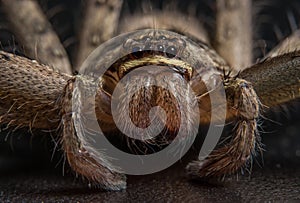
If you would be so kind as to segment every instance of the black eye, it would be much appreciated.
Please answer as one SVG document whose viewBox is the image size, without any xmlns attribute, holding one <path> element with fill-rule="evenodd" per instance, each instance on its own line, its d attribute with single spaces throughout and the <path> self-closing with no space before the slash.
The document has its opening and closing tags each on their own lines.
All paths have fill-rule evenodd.
<svg viewBox="0 0 300 203">
<path fill-rule="evenodd" d="M 162 51 L 163 53 L 164 49 L 164 46 L 162 45 L 158 45 L 157 47 L 158 51 Z"/>
<path fill-rule="evenodd" d="M 132 50 L 133 54 L 134 52 L 138 52 L 142 50 L 141 49 L 140 47 L 133 47 Z"/>
<path fill-rule="evenodd" d="M 169 46 L 166 50 L 166 52 L 167 56 L 171 58 L 172 57 L 176 56 L 177 52 L 177 49 L 173 46 Z"/>
</svg>

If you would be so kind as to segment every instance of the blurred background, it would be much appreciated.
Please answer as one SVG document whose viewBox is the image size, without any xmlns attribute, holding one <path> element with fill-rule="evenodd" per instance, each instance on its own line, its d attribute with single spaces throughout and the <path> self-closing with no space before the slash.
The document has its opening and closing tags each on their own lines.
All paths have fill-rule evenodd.
<svg viewBox="0 0 300 203">
<path fill-rule="evenodd" d="M 86 182 L 82 182 L 80 178 L 75 179 L 65 162 L 60 150 L 52 138 L 47 132 L 34 132 L 33 136 L 25 129 L 12 132 L 3 126 L 0 135 L 0 202 L 28 202 L 67 201 L 92 202 L 100 200 L 104 202 L 128 202 L 135 201 L 156 202 L 177 201 L 192 202 L 201 200 L 208 201 L 223 201 L 290 200 L 300 200 L 300 101 L 296 100 L 266 113 L 260 121 L 260 130 L 265 151 L 262 156 L 256 157 L 253 163 L 252 173 L 239 174 L 238 181 L 236 176 L 230 178 L 224 183 L 206 183 L 189 180 L 185 175 L 184 168 L 186 164 L 198 151 L 196 146 L 190 151 L 186 157 L 170 168 L 159 173 L 146 176 L 128 176 L 128 190 L 120 192 L 106 192 L 88 188 Z M 254 61 L 258 60 L 294 31 L 300 27 L 300 2 L 296 0 L 254 0 L 253 5 L 253 45 Z M 175 8 L 179 15 L 192 15 L 198 19 L 209 32 L 212 41 L 215 31 L 215 16 L 216 10 L 215 1 L 205 0 L 170 1 L 146 1 L 130 0 L 124 1 L 121 18 L 138 13 L 150 13 L 154 10 L 171 10 Z M 80 27 L 79 21 L 82 14 L 81 9 L 82 0 L 39 0 L 40 4 L 67 51 L 71 61 L 74 61 L 74 51 L 78 46 L 77 34 Z M 23 51 L 22 44 L 11 32 L 9 24 L 1 10 L 0 3 L 0 49 L 22 55 Z"/>
</svg>

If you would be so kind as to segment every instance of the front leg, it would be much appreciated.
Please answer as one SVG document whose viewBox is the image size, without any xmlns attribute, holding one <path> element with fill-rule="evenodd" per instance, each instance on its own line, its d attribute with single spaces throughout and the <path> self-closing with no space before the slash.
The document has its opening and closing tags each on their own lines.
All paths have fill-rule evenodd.
<svg viewBox="0 0 300 203">
<path fill-rule="evenodd" d="M 120 190 L 126 188 L 126 176 L 113 171 L 113 166 L 110 165 L 108 161 L 103 154 L 99 154 L 96 150 L 90 147 L 84 142 L 80 138 L 77 133 L 81 133 L 76 131 L 74 124 L 73 117 L 75 113 L 72 108 L 72 97 L 74 97 L 74 88 L 76 79 L 74 78 L 73 80 L 69 80 L 68 84 L 65 88 L 61 106 L 62 106 L 61 115 L 62 113 L 63 133 L 61 143 L 67 158 L 68 162 L 75 173 L 81 175 L 95 186 L 99 186 L 102 188 L 109 190 Z"/>
<path fill-rule="evenodd" d="M 24 127 L 47 130 L 56 130 L 61 126 L 63 132 L 57 136 L 60 141 L 70 166 L 76 173 L 82 176 L 95 185 L 106 189 L 115 190 L 119 190 L 126 187 L 126 177 L 111 170 L 105 156 L 101 154 L 97 154 L 97 159 L 93 158 L 94 153 L 92 148 L 86 148 L 78 136 L 74 128 L 72 107 L 73 85 L 75 78 L 66 74 L 61 74 L 46 66 L 22 57 L 0 51 L 0 125 L 4 123 L 7 127 L 14 128 L 20 128 Z"/>
<path fill-rule="evenodd" d="M 235 123 L 230 141 L 212 152 L 207 158 L 203 160 L 199 156 L 199 160 L 192 162 L 187 166 L 187 170 L 190 175 L 202 178 L 214 176 L 215 177 L 234 173 L 240 168 L 246 165 L 251 159 L 251 155 L 255 153 L 256 148 L 260 146 L 260 138 L 257 131 L 257 119 L 259 115 L 260 107 L 260 102 L 251 84 L 243 79 L 238 79 L 234 78 L 224 78 L 224 83 L 227 99 L 227 117 Z"/>
</svg>

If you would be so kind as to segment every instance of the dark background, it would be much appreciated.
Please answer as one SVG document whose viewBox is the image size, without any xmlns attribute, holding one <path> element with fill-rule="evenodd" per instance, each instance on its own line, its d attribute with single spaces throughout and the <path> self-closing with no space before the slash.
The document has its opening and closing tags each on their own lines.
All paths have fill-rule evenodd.
<svg viewBox="0 0 300 203">
<path fill-rule="evenodd" d="M 179 201 L 190 202 L 207 201 L 211 202 L 220 201 L 225 202 L 283 200 L 300 200 L 300 101 L 294 102 L 277 108 L 264 116 L 268 119 L 260 119 L 260 130 L 265 151 L 262 156 L 255 157 L 251 174 L 247 172 L 243 175 L 228 177 L 225 182 L 213 182 L 207 183 L 188 180 L 184 172 L 184 168 L 187 162 L 197 155 L 196 146 L 180 161 L 169 169 L 155 174 L 144 176 L 128 176 L 128 189 L 120 192 L 109 192 L 98 189 L 90 189 L 87 184 L 79 178 L 75 178 L 63 159 L 59 148 L 54 150 L 54 143 L 49 134 L 42 132 L 35 132 L 33 137 L 25 129 L 14 133 L 4 129 L 0 134 L 0 202 L 61 202 L 65 201 L 92 202 L 130 202 L 134 201 L 157 202 L 173 202 Z M 295 19 L 295 26 L 299 27 L 300 6 L 297 0 L 278 1 L 254 1 L 254 48 L 255 58 L 261 58 L 266 52 L 274 47 L 281 40 L 286 37 L 295 29 L 293 23 Z M 64 9 L 49 19 L 64 42 L 68 41 L 66 48 L 71 58 L 76 47 L 76 30 L 80 28 L 76 19 L 80 16 L 79 7 L 80 0 L 73 1 L 69 0 L 61 1 L 56 0 L 50 1 L 42 0 L 41 4 L 47 14 L 52 9 L 62 5 Z M 189 5 L 196 5 L 196 14 L 213 36 L 215 6 L 213 1 L 180 1 L 178 9 L 186 13 Z M 22 48 L 9 30 L 4 16 L 0 13 L 0 36 L 2 49 L 22 53 Z M 137 12 L 142 6 L 140 1 L 125 1 L 122 15 Z M 162 9 L 169 1 L 147 1 L 146 6 L 151 4 L 153 8 Z"/>
</svg>

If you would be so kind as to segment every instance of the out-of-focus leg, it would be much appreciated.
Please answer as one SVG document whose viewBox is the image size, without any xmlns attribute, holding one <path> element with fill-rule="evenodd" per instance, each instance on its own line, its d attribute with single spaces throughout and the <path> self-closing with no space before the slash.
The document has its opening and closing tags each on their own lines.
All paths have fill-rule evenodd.
<svg viewBox="0 0 300 203">
<path fill-rule="evenodd" d="M 284 54 L 291 52 L 293 52 L 297 50 L 300 50 L 300 30 L 297 30 L 294 32 L 288 37 L 284 40 L 277 46 L 267 54 L 266 58 L 273 57 Z"/>
<path fill-rule="evenodd" d="M 57 35 L 56 35 L 46 17 L 39 6 L 36 1 L 30 0 L 2 0 L 0 4 L 4 11 L 11 27 L 11 28 L 16 35 L 19 40 L 20 44 L 24 45 L 26 55 L 37 60 L 41 63 L 45 64 L 65 73 L 71 74 L 71 67 L 66 52 L 59 39 Z"/>
<path fill-rule="evenodd" d="M 75 69 L 79 70 L 80 66 L 90 53 L 101 44 L 107 40 L 111 39 L 114 35 L 118 25 L 119 17 L 122 5 L 123 0 L 90 0 L 85 2 L 84 9 L 84 15 L 82 20 L 82 24 L 80 28 L 79 39 L 79 46 L 77 55 L 75 63 Z"/>
<path fill-rule="evenodd" d="M 215 45 L 218 52 L 232 67 L 234 69 L 238 71 L 242 70 L 251 65 L 252 61 L 252 41 L 251 6 L 251 0 L 217 0 L 216 32 L 216 36 Z"/>
</svg>

